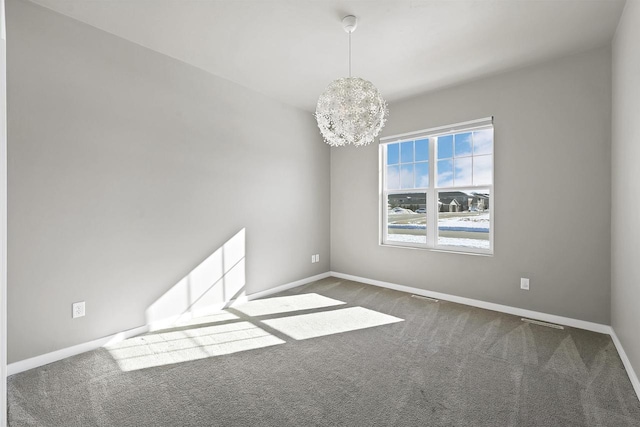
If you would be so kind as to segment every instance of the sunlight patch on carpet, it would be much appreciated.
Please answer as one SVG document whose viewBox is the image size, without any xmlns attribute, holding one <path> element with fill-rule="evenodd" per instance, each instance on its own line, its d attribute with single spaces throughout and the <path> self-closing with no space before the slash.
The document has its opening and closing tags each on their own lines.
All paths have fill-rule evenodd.
<svg viewBox="0 0 640 427">
<path fill-rule="evenodd" d="M 330 311 L 292 316 L 274 319 L 264 320 L 263 323 L 276 330 L 297 340 L 301 340 L 362 329 L 385 325 L 403 321 L 403 319 L 388 315 L 361 307 L 352 307 Z"/>
<path fill-rule="evenodd" d="M 132 338 L 108 347 L 107 349 L 123 371 L 130 371 L 190 361 L 277 345 L 285 342 L 249 322 L 244 322 L 235 323 L 145 335 Z"/>
<path fill-rule="evenodd" d="M 171 328 L 135 337 L 105 346 L 122 371 L 131 371 L 191 361 L 278 345 L 286 343 L 287 337 L 297 340 L 301 340 L 375 327 L 403 321 L 399 318 L 361 307 L 341 307 L 345 302 L 314 293 L 302 294 L 256 300 L 233 306 L 234 313 L 225 310 L 202 316 L 182 319 L 173 323 Z M 262 320 L 259 316 L 272 316 L 281 314 L 281 317 Z"/>
<path fill-rule="evenodd" d="M 173 326 L 177 327 L 181 327 L 201 325 L 219 323 L 224 322 L 235 321 L 239 319 L 239 317 L 233 314 L 226 311 L 222 311 L 218 313 L 189 318 L 181 320 L 175 322 Z"/>
<path fill-rule="evenodd" d="M 297 311 L 315 309 L 346 304 L 344 302 L 313 293 L 304 294 L 263 299 L 251 301 L 238 306 L 234 306 L 235 309 L 249 316 L 253 317 L 267 315 Z"/>
</svg>

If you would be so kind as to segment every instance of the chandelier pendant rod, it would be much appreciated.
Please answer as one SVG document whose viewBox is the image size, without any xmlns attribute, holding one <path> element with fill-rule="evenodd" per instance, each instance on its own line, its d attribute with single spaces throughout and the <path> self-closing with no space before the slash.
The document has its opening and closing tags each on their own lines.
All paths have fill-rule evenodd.
<svg viewBox="0 0 640 427">
<path fill-rule="evenodd" d="M 351 30 L 348 34 L 349 36 L 349 76 L 351 79 L 352 75 L 352 65 L 351 42 L 351 32 L 352 34 Z"/>
</svg>

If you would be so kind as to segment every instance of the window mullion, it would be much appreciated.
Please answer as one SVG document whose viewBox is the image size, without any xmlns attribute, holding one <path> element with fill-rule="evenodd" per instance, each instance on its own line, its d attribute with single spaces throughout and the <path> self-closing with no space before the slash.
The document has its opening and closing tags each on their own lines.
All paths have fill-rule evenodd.
<svg viewBox="0 0 640 427">
<path fill-rule="evenodd" d="M 380 192 L 383 202 L 380 206 L 381 210 L 379 214 L 381 219 L 380 223 L 381 225 L 379 232 L 379 242 L 383 244 L 387 243 L 387 225 L 388 221 L 387 204 L 388 197 L 387 182 L 387 151 L 384 145 L 380 145 L 379 150 L 381 162 L 380 166 L 379 178 Z"/>
<path fill-rule="evenodd" d="M 430 161 L 429 174 L 429 185 L 426 196 L 427 198 L 427 238 L 426 242 L 428 247 L 434 247 L 436 240 L 436 229 L 437 201 L 434 190 L 436 182 L 436 166 L 437 162 L 435 156 L 435 143 L 437 139 L 432 136 L 429 140 L 429 157 Z"/>
</svg>

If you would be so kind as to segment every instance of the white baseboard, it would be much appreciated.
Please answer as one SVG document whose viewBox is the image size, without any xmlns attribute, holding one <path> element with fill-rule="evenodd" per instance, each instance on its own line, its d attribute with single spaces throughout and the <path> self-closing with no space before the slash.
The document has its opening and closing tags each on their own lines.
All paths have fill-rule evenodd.
<svg viewBox="0 0 640 427">
<path fill-rule="evenodd" d="M 7 366 L 7 371 L 8 375 L 12 375 L 51 363 L 82 353 L 102 347 L 106 345 L 115 343 L 134 336 L 148 331 L 148 326 L 145 325 L 88 342 L 65 348 L 41 355 L 9 364 Z"/>
<path fill-rule="evenodd" d="M 152 323 L 112 335 L 91 341 L 12 363 L 7 365 L 7 375 L 13 375 L 22 372 L 64 359 L 78 354 L 96 349 L 147 332 L 171 326 L 180 316 L 174 316 L 170 318 L 158 320 Z M 232 304 L 236 304 L 245 301 L 261 298 L 319 280 L 330 276 L 330 272 L 327 272 L 282 285 L 266 290 L 247 295 L 242 294 L 239 298 L 229 302 L 215 306 L 208 307 L 199 311 L 196 315 L 202 315 L 216 310 L 220 310 Z"/>
<path fill-rule="evenodd" d="M 611 326 L 555 315 L 499 304 L 468 298 L 401 285 L 337 272 L 330 272 L 331 276 L 338 278 L 360 282 L 368 284 L 432 298 L 439 299 L 462 304 L 505 313 L 572 327 L 610 335 L 611 330 Z"/>
<path fill-rule="evenodd" d="M 246 296 L 247 300 L 252 300 L 257 299 L 294 288 L 300 286 L 319 280 L 329 277 L 332 275 L 330 272 L 326 272 L 320 274 L 296 281 L 292 282 L 282 285 L 266 290 L 250 294 Z"/>
<path fill-rule="evenodd" d="M 247 300 L 243 293 L 238 298 L 225 302 L 209 305 L 205 307 L 201 307 L 196 310 L 190 311 L 180 314 L 167 317 L 152 321 L 147 322 L 148 331 L 152 332 L 170 328 L 183 326 L 185 322 L 193 318 L 214 314 L 240 301 Z"/>
<path fill-rule="evenodd" d="M 616 348 L 635 391 L 637 397 L 640 401 L 640 381 L 634 370 L 628 357 L 620 341 L 612 327 L 610 335 L 613 341 Z"/>
<path fill-rule="evenodd" d="M 182 322 L 194 317 L 206 316 L 220 311 L 226 308 L 235 306 L 251 300 L 257 299 L 281 292 L 328 277 L 330 276 L 329 272 L 324 273 L 302 279 L 272 288 L 247 295 L 244 291 L 235 298 L 228 301 L 199 308 L 198 310 L 168 317 L 148 323 L 149 331 L 155 331 L 172 327 L 179 326 L 178 322 Z"/>
</svg>

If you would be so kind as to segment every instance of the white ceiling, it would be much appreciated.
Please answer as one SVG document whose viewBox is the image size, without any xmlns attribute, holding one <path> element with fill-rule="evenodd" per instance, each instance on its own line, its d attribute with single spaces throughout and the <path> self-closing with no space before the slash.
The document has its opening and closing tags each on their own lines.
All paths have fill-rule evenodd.
<svg viewBox="0 0 640 427">
<path fill-rule="evenodd" d="M 354 13 L 359 19 L 357 31 L 352 35 L 353 57 L 353 75 L 373 81 L 388 102 L 509 69 L 607 44 L 612 40 L 625 0 L 472 0 L 409 1 L 255 0 L 31 0 L 37 3 L 111 33 L 190 64 L 294 106 L 313 111 L 319 95 L 333 79 L 348 75 L 348 35 L 342 29 L 341 18 Z"/>
</svg>

